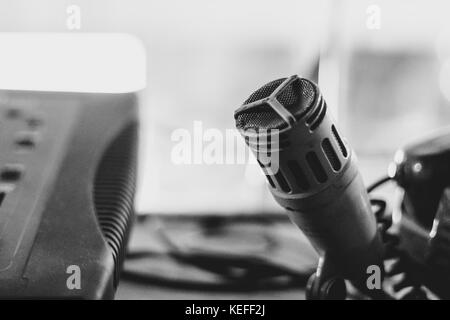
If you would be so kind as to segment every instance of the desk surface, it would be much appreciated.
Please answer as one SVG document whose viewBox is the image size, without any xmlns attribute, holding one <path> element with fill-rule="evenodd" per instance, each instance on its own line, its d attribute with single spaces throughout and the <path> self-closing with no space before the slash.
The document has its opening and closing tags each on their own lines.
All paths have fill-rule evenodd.
<svg viewBox="0 0 450 320">
<path fill-rule="evenodd" d="M 226 254 L 248 254 L 266 259 L 298 271 L 311 270 L 316 264 L 317 256 L 305 238 L 288 219 L 265 224 L 255 223 L 231 223 L 219 228 L 216 232 L 206 232 L 199 221 L 161 221 L 161 219 L 150 218 L 143 222 L 136 223 L 130 242 L 130 252 L 141 250 L 148 250 L 161 253 L 167 251 L 167 241 L 161 238 L 161 230 L 164 230 L 165 236 L 172 238 L 175 245 L 190 250 L 204 250 Z M 279 299 L 304 299 L 304 291 L 301 287 L 281 290 L 232 293 L 179 289 L 173 289 L 159 285 L 136 282 L 122 279 L 117 290 L 116 299 Z M 143 271 L 173 279 L 184 279 L 204 281 L 206 279 L 212 279 L 210 274 L 191 266 L 180 265 L 169 259 L 155 258 L 136 262 L 127 260 L 125 264 L 126 269 Z"/>
</svg>

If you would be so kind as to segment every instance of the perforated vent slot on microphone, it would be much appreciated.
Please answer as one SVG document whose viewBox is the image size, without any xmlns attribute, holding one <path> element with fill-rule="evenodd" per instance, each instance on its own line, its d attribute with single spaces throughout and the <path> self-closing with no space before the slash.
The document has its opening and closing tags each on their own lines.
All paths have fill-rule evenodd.
<svg viewBox="0 0 450 320">
<path fill-rule="evenodd" d="M 326 103 L 324 102 L 316 121 L 311 125 L 310 129 L 313 131 L 321 124 L 324 118 L 326 113 L 327 107 Z"/>
<path fill-rule="evenodd" d="M 348 153 L 346 148 L 343 142 L 334 125 L 332 125 L 332 133 L 336 141 L 339 146 L 340 150 L 342 154 L 345 158 L 348 156 Z"/>
<path fill-rule="evenodd" d="M 266 175 L 266 177 L 269 183 L 272 188 L 276 188 L 276 187 L 270 175 Z"/>
<path fill-rule="evenodd" d="M 280 189 L 284 192 L 289 193 L 292 191 L 287 182 L 281 171 L 278 171 L 274 176 L 274 178 L 277 182 Z"/>
<path fill-rule="evenodd" d="M 320 162 L 320 161 L 315 152 L 311 151 L 309 152 L 308 152 L 306 156 L 306 160 L 310 168 L 314 175 L 314 176 L 319 183 L 323 183 L 327 181 L 327 176 L 325 171 Z"/>
<path fill-rule="evenodd" d="M 288 160 L 287 165 L 293 175 L 298 186 L 302 191 L 306 191 L 308 190 L 310 186 L 306 176 L 304 172 L 300 166 L 297 162 L 293 160 Z"/>
<path fill-rule="evenodd" d="M 307 118 L 306 119 L 306 123 L 309 125 L 311 125 L 316 119 L 319 115 L 319 114 L 323 107 L 323 100 L 321 100 L 319 104 L 315 109 L 311 115 Z"/>
<path fill-rule="evenodd" d="M 267 162 L 263 161 L 265 162 L 261 162 L 258 158 L 257 161 L 261 168 L 267 168 L 271 166 L 271 162 L 269 161 Z"/>
<path fill-rule="evenodd" d="M 339 171 L 341 168 L 341 164 L 337 155 L 329 139 L 325 138 L 322 142 L 322 148 L 330 164 L 335 171 Z"/>
</svg>

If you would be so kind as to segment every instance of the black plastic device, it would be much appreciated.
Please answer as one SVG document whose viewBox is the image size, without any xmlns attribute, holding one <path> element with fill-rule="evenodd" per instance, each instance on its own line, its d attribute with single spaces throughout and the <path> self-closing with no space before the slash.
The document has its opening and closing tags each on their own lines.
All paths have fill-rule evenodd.
<svg viewBox="0 0 450 320">
<path fill-rule="evenodd" d="M 0 91 L 0 298 L 75 298 L 90 299 L 113 298 L 118 280 L 133 214 L 133 201 L 135 181 L 137 130 L 137 97 L 135 93 L 112 94 L 35 92 L 27 91 Z M 72 277 L 78 277 L 73 286 Z"/>
<path fill-rule="evenodd" d="M 390 170 L 390 175 L 403 189 L 404 193 L 401 205 L 401 219 L 399 225 L 399 234 L 401 247 L 415 263 L 417 271 L 423 283 L 441 298 L 450 299 L 450 277 L 448 273 L 450 265 L 450 127 L 445 127 L 397 151 L 393 164 Z"/>
<path fill-rule="evenodd" d="M 431 229 L 436 211 L 444 189 L 450 186 L 450 127 L 445 127 L 430 135 L 397 151 L 393 168 L 392 176 L 405 191 L 405 195 L 402 204 L 405 210 L 414 220 L 427 229 Z"/>
</svg>

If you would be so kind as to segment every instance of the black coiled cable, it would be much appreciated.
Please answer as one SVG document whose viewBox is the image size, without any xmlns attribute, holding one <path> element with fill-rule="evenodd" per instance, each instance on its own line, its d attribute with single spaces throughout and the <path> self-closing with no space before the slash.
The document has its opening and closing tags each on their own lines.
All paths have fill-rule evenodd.
<svg viewBox="0 0 450 320">
<path fill-rule="evenodd" d="M 412 260 L 405 252 L 399 249 L 400 239 L 398 235 L 390 231 L 393 223 L 392 219 L 392 215 L 387 213 L 387 204 L 385 200 L 376 198 L 371 198 L 370 200 L 373 207 L 375 207 L 374 213 L 377 221 L 379 231 L 381 235 L 384 246 L 384 261 L 392 260 L 391 264 L 386 272 L 386 278 L 392 278 L 396 276 L 400 276 L 399 281 L 392 285 L 392 290 L 398 295 L 403 290 L 408 288 L 407 292 L 400 297 L 393 297 L 402 300 L 424 300 L 428 299 L 427 294 L 423 288 L 418 273 Z M 368 194 L 378 187 L 393 179 L 386 177 L 379 180 L 367 188 Z"/>
</svg>

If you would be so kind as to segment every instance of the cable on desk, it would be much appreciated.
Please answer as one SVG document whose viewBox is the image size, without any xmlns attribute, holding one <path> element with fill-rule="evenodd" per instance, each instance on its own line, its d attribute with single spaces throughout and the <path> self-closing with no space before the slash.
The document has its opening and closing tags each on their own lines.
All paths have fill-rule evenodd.
<svg viewBox="0 0 450 320">
<path fill-rule="evenodd" d="M 136 251 L 128 254 L 126 259 L 130 260 L 154 258 L 161 259 L 172 259 L 181 264 L 186 264 L 216 274 L 220 280 L 216 281 L 199 281 L 187 279 L 176 279 L 159 275 L 152 274 L 148 272 L 125 269 L 122 274 L 123 279 L 144 284 L 158 285 L 172 288 L 196 291 L 231 292 L 250 292 L 275 291 L 299 288 L 304 288 L 310 275 L 313 270 L 308 270 L 304 272 L 292 270 L 284 266 L 275 264 L 261 258 L 244 256 L 240 255 L 219 254 L 212 252 L 184 253 L 172 252 L 164 254 L 148 251 Z"/>
<path fill-rule="evenodd" d="M 161 224 L 155 231 L 166 248 L 166 252 L 159 252 L 147 250 L 138 250 L 132 251 L 127 254 L 125 267 L 121 277 L 125 280 L 143 284 L 163 286 L 176 289 L 223 292 L 252 292 L 277 291 L 298 288 L 305 288 L 308 278 L 314 270 L 310 267 L 305 270 L 294 270 L 280 263 L 273 262 L 269 259 L 276 248 L 284 247 L 280 242 L 280 238 L 265 234 L 259 235 L 257 242 L 263 241 L 262 246 L 258 251 L 262 256 L 251 254 L 233 254 L 206 249 L 186 249 L 177 245 L 171 238 L 167 232 L 167 227 L 162 226 L 161 220 L 157 219 Z M 179 265 L 190 267 L 214 276 L 212 280 L 197 280 L 171 277 L 161 274 L 156 274 L 147 268 L 134 269 L 130 266 L 130 262 L 146 261 L 156 258 L 158 262 L 165 261 L 173 262 Z M 260 219 L 253 219 L 232 218 L 219 216 L 216 218 L 212 216 L 198 218 L 192 218 L 200 228 L 200 232 L 204 232 L 211 236 L 215 232 L 222 236 L 225 229 L 231 225 L 244 223 L 259 226 L 281 222 L 279 218 L 266 217 L 261 215 Z"/>
<path fill-rule="evenodd" d="M 389 181 L 393 180 L 393 178 L 389 176 L 384 176 L 386 177 L 381 178 L 373 183 L 367 187 L 367 192 L 370 193 L 376 189 L 377 188 Z"/>
</svg>

